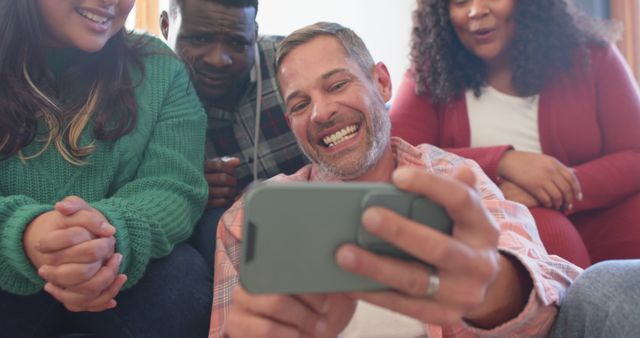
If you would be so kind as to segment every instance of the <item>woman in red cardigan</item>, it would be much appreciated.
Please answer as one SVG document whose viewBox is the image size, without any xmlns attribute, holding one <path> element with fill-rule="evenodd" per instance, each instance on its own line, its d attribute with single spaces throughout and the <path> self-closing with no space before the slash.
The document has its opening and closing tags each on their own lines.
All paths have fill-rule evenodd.
<svg viewBox="0 0 640 338">
<path fill-rule="evenodd" d="M 428 143 L 440 146 L 477 161 L 499 185 L 506 197 L 527 205 L 536 219 L 541 237 L 550 253 L 557 254 L 583 267 L 605 259 L 640 257 L 640 91 L 621 55 L 611 43 L 614 34 L 606 25 L 577 11 L 568 0 L 517 1 L 513 0 L 418 0 L 412 36 L 412 69 L 407 72 L 390 112 L 393 125 L 392 133 L 414 144 Z"/>
</svg>

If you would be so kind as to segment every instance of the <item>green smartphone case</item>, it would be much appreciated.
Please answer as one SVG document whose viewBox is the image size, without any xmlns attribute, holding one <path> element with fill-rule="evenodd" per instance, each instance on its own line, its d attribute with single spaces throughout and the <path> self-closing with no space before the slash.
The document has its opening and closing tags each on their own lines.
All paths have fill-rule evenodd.
<svg viewBox="0 0 640 338">
<path fill-rule="evenodd" d="M 355 183 L 265 182 L 255 186 L 245 195 L 244 228 L 240 269 L 240 282 L 248 290 L 255 293 L 282 293 L 293 294 L 302 293 L 380 290 L 389 288 L 370 279 L 345 271 L 338 266 L 335 260 L 335 251 L 343 243 L 355 243 L 370 251 L 403 259 L 413 259 L 408 254 L 371 234 L 361 226 L 361 214 L 367 207 L 376 205 L 391 209 L 407 217 L 450 234 L 452 222 L 443 208 L 419 196 L 398 190 L 392 184 L 378 183 Z"/>
</svg>

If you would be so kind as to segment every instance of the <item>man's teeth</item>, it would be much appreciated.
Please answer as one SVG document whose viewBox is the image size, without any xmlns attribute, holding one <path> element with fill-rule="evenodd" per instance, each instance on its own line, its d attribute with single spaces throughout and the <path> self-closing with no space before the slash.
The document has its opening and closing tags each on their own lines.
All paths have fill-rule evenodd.
<svg viewBox="0 0 640 338">
<path fill-rule="evenodd" d="M 77 12 L 84 17 L 90 20 L 101 24 L 106 22 L 109 18 L 101 16 L 98 15 L 85 10 L 79 9 L 78 8 Z"/>
<path fill-rule="evenodd" d="M 328 147 L 332 147 L 338 144 L 355 136 L 357 129 L 356 125 L 352 125 L 344 128 L 338 131 L 331 135 L 324 137 L 323 141 Z"/>
</svg>

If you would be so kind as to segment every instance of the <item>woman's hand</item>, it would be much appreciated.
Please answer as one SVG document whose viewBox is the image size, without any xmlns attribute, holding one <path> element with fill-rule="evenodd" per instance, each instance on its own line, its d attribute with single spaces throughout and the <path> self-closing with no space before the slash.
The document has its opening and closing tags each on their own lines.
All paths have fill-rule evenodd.
<svg viewBox="0 0 640 338">
<path fill-rule="evenodd" d="M 76 312 L 84 311 L 97 312 L 113 308 L 117 305 L 115 298 L 125 283 L 128 278 L 123 274 L 119 274 L 119 268 L 122 258 L 122 254 L 114 254 L 90 279 L 83 283 L 67 288 L 61 287 L 52 282 L 47 282 L 44 288 L 51 295 L 65 306 L 69 311 Z M 39 271 L 41 276 L 46 279 L 47 272 Z"/>
<path fill-rule="evenodd" d="M 67 210 L 58 203 L 56 209 L 42 214 L 37 217 L 26 227 L 23 239 L 25 251 L 32 264 L 37 270 L 43 265 L 58 265 L 68 263 L 90 263 L 100 260 L 87 257 L 87 247 L 86 243 L 90 242 L 96 239 L 101 239 L 100 244 L 113 247 L 115 241 L 112 237 L 115 233 L 115 228 L 109 224 L 104 216 L 97 211 L 78 207 L 72 210 Z M 95 254 L 104 260 L 114 252 L 107 250 Z M 85 244 L 79 248 L 74 247 Z"/>
<path fill-rule="evenodd" d="M 115 229 L 102 214 L 79 197 L 70 196 L 55 205 L 55 209 L 39 216 L 28 225 L 24 237 L 24 245 L 27 255 L 42 278 L 46 280 L 45 290 L 72 311 L 100 311 L 115 306 L 114 298 L 126 280 L 126 276 L 118 274 L 122 258 L 120 254 L 114 255 L 115 247 Z"/>
<path fill-rule="evenodd" d="M 498 164 L 498 174 L 527 192 L 532 196 L 536 198 L 540 205 L 549 208 L 553 208 L 560 211 L 567 211 L 571 209 L 575 200 L 582 200 L 582 194 L 580 184 L 572 168 L 567 167 L 554 158 L 548 155 L 517 151 L 507 151 Z"/>
<path fill-rule="evenodd" d="M 504 179 L 502 183 L 499 186 L 506 199 L 520 203 L 530 208 L 535 207 L 540 207 L 540 202 L 536 198 L 523 189 L 517 185 L 508 180 Z"/>
</svg>

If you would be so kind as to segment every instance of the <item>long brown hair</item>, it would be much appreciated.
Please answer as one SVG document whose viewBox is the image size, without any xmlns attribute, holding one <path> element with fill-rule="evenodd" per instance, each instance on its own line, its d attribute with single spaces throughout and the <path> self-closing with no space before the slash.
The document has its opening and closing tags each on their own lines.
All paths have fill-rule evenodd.
<svg viewBox="0 0 640 338">
<path fill-rule="evenodd" d="M 610 24 L 588 16 L 576 8 L 570 0 L 517 0 L 515 12 L 516 29 L 512 46 L 513 66 L 512 84 L 520 95 L 527 96 L 539 93 L 550 75 L 569 69 L 578 51 L 588 60 L 587 46 L 594 43 L 603 45 L 615 40 L 618 30 Z M 418 0 L 418 5 L 414 13 L 414 25 L 412 33 L 411 52 L 412 66 L 418 94 L 424 94 L 428 91 L 436 103 L 443 103 L 460 94 L 466 89 L 473 89 L 476 95 L 480 95 L 480 89 L 487 83 L 487 73 L 483 62 L 464 47 L 458 38 L 449 17 L 449 0 Z"/>
<path fill-rule="evenodd" d="M 132 36 L 123 29 L 110 39 L 103 49 L 95 53 L 76 53 L 72 66 L 56 79 L 47 65 L 42 20 L 36 0 L 0 1 L 0 110 L 0 159 L 17 155 L 24 159 L 36 157 L 53 144 L 68 162 L 79 165 L 84 163 L 83 159 L 95 150 L 94 141 L 83 145 L 80 141 L 81 135 L 88 125 L 93 123 L 93 140 L 114 140 L 132 131 L 136 124 L 137 108 L 129 66 L 133 65 L 142 75 L 143 68 L 141 57 L 141 40 Z M 36 154 L 24 155 L 21 150 L 34 141 L 43 143 L 42 148 Z M 39 135 L 38 121 L 43 121 L 48 130 Z"/>
</svg>

